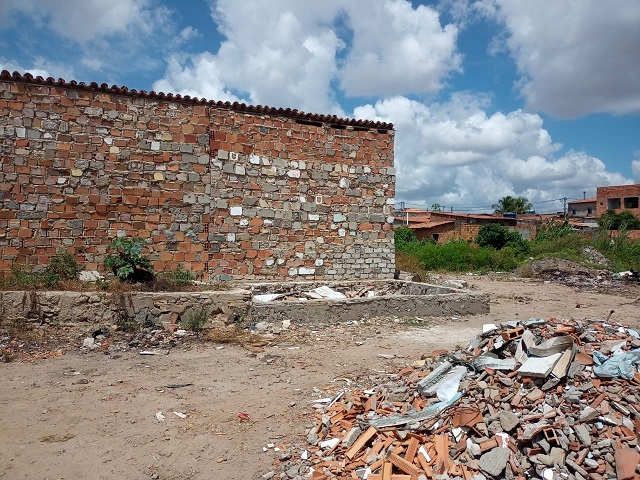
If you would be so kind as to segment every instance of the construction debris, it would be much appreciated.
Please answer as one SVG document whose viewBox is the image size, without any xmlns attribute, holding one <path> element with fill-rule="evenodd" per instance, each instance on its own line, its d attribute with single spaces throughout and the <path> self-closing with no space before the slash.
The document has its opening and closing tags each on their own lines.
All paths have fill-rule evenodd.
<svg viewBox="0 0 640 480">
<path fill-rule="evenodd" d="M 473 338 L 467 348 L 423 358 L 424 368 L 415 362 L 394 375 L 377 378 L 378 384 L 367 390 L 342 390 L 333 397 L 312 402 L 317 414 L 317 422 L 306 434 L 307 444 L 298 446 L 304 457 L 294 455 L 283 462 L 281 478 L 391 480 L 415 480 L 438 479 L 479 480 L 490 478 L 521 480 L 529 478 L 595 480 L 614 478 L 621 480 L 639 480 L 640 396 L 640 340 L 636 331 L 605 320 L 532 320 L 513 321 L 483 329 L 484 333 Z"/>
<path fill-rule="evenodd" d="M 357 298 L 381 296 L 390 293 L 391 289 L 389 286 L 376 289 L 374 285 L 366 285 L 356 289 L 351 288 L 347 289 L 343 288 L 344 292 L 329 287 L 325 285 L 306 291 L 297 291 L 297 289 L 281 293 L 253 294 L 253 301 L 264 302 L 271 302 L 277 300 L 294 300 L 298 301 L 317 300 L 331 300 L 351 298 Z"/>
</svg>

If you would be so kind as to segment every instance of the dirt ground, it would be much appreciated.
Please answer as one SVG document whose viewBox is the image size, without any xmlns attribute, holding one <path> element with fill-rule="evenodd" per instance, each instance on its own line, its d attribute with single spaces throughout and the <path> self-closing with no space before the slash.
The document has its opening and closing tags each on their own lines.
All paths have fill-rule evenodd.
<svg viewBox="0 0 640 480">
<path fill-rule="evenodd" d="M 484 276 L 461 276 L 471 287 L 491 294 L 491 313 L 457 318 L 426 319 L 426 325 L 415 326 L 419 320 L 377 319 L 356 324 L 296 330 L 277 337 L 275 343 L 261 348 L 190 342 L 156 356 L 140 355 L 136 349 L 109 356 L 98 352 L 83 353 L 78 348 L 56 358 L 1 364 L 0 415 L 0 479 L 257 479 L 272 470 L 279 479 L 278 457 L 291 450 L 293 444 L 302 443 L 313 420 L 310 402 L 383 372 L 395 373 L 403 366 L 436 349 L 445 349 L 467 341 L 481 330 L 481 324 L 528 318 L 605 318 L 613 309 L 612 320 L 639 326 L 640 286 L 628 284 L 611 293 L 599 293 L 542 281 L 506 279 L 497 280 Z M 165 419 L 158 420 L 156 413 L 161 412 Z M 172 412 L 186 414 L 183 419 Z"/>
</svg>

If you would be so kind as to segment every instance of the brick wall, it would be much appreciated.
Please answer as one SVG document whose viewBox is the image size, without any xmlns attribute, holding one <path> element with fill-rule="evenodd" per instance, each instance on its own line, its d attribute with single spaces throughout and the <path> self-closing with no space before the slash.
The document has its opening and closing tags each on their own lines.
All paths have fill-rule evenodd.
<svg viewBox="0 0 640 480">
<path fill-rule="evenodd" d="M 395 180 L 392 126 L 257 107 L 216 103 L 99 86 L 37 80 L 27 76 L 14 80 L 4 73 L 0 82 L 0 228 L 1 270 L 8 270 L 13 262 L 44 266 L 60 248 L 73 253 L 83 268 L 102 270 L 108 245 L 117 234 L 140 237 L 150 240 L 148 252 L 157 272 L 180 265 L 211 279 L 290 279 L 391 278 L 394 268 L 392 221 Z"/>
<path fill-rule="evenodd" d="M 639 202 L 640 194 L 640 184 L 632 185 L 597 187 L 597 200 L 596 211 L 598 218 L 610 208 L 619 213 L 623 211 L 629 211 L 636 216 L 640 216 L 640 206 Z"/>
</svg>

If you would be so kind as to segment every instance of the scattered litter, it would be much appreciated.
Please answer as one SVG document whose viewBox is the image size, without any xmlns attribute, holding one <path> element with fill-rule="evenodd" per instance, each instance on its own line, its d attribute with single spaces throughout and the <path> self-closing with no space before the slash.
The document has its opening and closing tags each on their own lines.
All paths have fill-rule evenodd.
<svg viewBox="0 0 640 480">
<path fill-rule="evenodd" d="M 158 411 L 155 415 L 158 421 L 164 421 L 166 417 L 165 417 L 161 411 Z"/>
<path fill-rule="evenodd" d="M 257 293 L 252 296 L 253 300 L 260 302 L 267 302 L 291 300 L 300 301 L 327 300 L 333 300 L 351 298 L 367 298 L 385 295 L 392 292 L 394 288 L 400 287 L 389 285 L 376 287 L 371 285 L 350 286 L 350 290 L 342 287 L 340 291 L 325 285 L 305 291 L 298 288 L 286 292 L 264 293 Z M 282 326 L 285 329 L 289 327 Z"/>
<path fill-rule="evenodd" d="M 181 388 L 194 385 L 191 383 L 183 383 L 181 384 L 174 384 L 166 385 L 165 389 L 166 388 L 174 389 Z"/>
<path fill-rule="evenodd" d="M 144 350 L 139 352 L 140 355 L 158 355 L 161 353 L 157 351 Z"/>
<path fill-rule="evenodd" d="M 82 282 L 95 282 L 101 280 L 105 278 L 100 272 L 92 270 L 84 270 L 79 272 L 78 276 L 78 280 Z"/>
<path fill-rule="evenodd" d="M 327 286 L 322 286 L 312 290 L 312 291 L 308 293 L 314 293 L 320 297 L 318 298 L 326 298 L 333 299 L 346 298 L 346 295 L 334 290 Z"/>
<path fill-rule="evenodd" d="M 174 411 L 173 413 L 177 416 L 182 419 L 186 419 L 187 417 L 187 415 L 181 412 Z"/>
<path fill-rule="evenodd" d="M 253 298 L 255 301 L 264 302 L 268 302 L 281 298 L 285 296 L 285 294 L 260 294 L 258 295 L 254 295 Z"/>
<path fill-rule="evenodd" d="M 249 414 L 242 412 L 238 412 L 237 415 L 238 418 L 242 420 L 250 420 L 250 418 Z"/>
</svg>

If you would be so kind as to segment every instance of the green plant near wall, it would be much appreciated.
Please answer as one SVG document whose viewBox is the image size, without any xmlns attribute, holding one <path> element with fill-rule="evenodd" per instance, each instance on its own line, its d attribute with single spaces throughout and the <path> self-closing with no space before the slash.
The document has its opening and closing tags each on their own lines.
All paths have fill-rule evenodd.
<svg viewBox="0 0 640 480">
<path fill-rule="evenodd" d="M 50 262 L 46 269 L 49 274 L 58 275 L 59 279 L 64 280 L 73 280 L 77 279 L 80 269 L 73 255 L 68 252 L 61 251 L 57 253 L 52 257 Z"/>
<path fill-rule="evenodd" d="M 179 264 L 176 269 L 169 271 L 164 273 L 164 277 L 168 282 L 177 287 L 183 287 L 192 284 L 196 277 L 194 273 L 190 271 L 184 270 L 181 264 Z"/>
<path fill-rule="evenodd" d="M 6 283 L 9 288 L 14 288 L 28 290 L 32 290 L 42 288 L 55 288 L 60 280 L 60 276 L 56 273 L 52 272 L 47 269 L 40 272 L 34 272 L 30 266 L 14 264 L 11 267 L 11 275 Z"/>
<path fill-rule="evenodd" d="M 153 277 L 153 270 L 150 261 L 142 255 L 143 248 L 146 244 L 145 240 L 138 238 L 124 237 L 120 237 L 113 240 L 109 248 L 112 252 L 107 255 L 104 262 L 106 268 L 110 270 L 119 278 L 124 281 L 137 282 L 151 280 Z"/>
<path fill-rule="evenodd" d="M 207 322 L 211 316 L 211 308 L 203 306 L 190 311 L 188 311 L 186 319 L 180 322 L 181 326 L 186 329 L 195 332 L 199 332 L 203 330 Z"/>
</svg>

